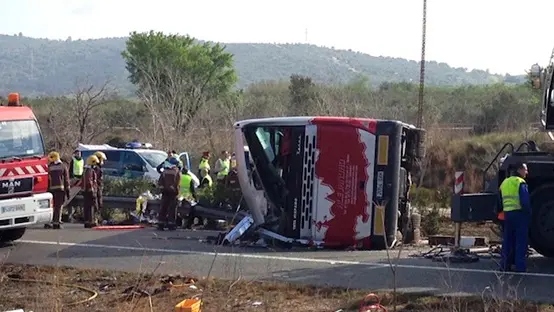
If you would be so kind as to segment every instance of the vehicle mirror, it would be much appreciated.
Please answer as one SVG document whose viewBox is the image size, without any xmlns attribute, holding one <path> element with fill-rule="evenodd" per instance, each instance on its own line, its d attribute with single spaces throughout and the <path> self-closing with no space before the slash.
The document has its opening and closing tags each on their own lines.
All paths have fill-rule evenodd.
<svg viewBox="0 0 554 312">
<path fill-rule="evenodd" d="M 148 172 L 148 168 L 144 165 L 142 167 L 142 171 L 144 172 Z"/>
</svg>

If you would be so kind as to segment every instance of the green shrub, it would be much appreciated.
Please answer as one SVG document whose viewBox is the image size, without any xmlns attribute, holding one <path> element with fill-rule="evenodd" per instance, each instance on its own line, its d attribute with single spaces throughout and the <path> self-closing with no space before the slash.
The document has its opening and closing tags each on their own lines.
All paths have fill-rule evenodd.
<svg viewBox="0 0 554 312">
<path fill-rule="evenodd" d="M 451 190 L 444 187 L 436 189 L 432 189 L 421 187 L 416 187 L 413 185 L 410 191 L 410 196 L 412 205 L 419 208 L 428 208 L 437 205 L 443 208 L 450 207 Z"/>
<path fill-rule="evenodd" d="M 104 177 L 103 194 L 104 196 L 127 197 L 137 197 L 144 192 L 149 191 L 153 193 L 153 194 L 157 192 L 156 187 L 156 183 L 150 179 L 146 178 L 133 178 L 135 179 L 122 178 Z"/>
<path fill-rule="evenodd" d="M 440 210 L 438 206 L 434 205 L 432 209 L 423 209 L 421 215 L 421 223 L 423 235 L 428 237 L 429 236 L 438 234 L 440 230 L 441 219 Z"/>
</svg>

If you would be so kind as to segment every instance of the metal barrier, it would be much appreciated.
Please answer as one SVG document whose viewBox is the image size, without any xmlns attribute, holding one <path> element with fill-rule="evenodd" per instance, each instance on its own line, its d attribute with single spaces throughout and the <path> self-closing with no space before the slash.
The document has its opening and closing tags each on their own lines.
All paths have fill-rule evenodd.
<svg viewBox="0 0 554 312">
<path fill-rule="evenodd" d="M 225 209 L 213 208 L 206 207 L 197 204 L 193 208 L 194 210 L 193 215 L 210 219 L 220 219 L 228 221 L 234 221 L 231 223 L 238 223 L 243 217 L 249 215 L 245 212 L 241 211 L 237 212 Z M 107 196 L 103 198 L 103 204 L 105 208 L 120 209 L 129 212 L 136 209 L 136 198 L 132 197 L 117 197 Z M 161 204 L 161 200 L 148 200 L 148 209 L 155 211 L 159 211 Z M 69 203 L 73 206 L 83 206 L 83 195 L 78 195 Z M 187 213 L 190 211 L 182 211 Z"/>
</svg>

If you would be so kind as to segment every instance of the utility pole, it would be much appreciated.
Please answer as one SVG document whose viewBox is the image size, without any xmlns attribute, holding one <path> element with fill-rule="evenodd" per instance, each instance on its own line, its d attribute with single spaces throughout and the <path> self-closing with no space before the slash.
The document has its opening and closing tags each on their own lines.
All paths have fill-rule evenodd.
<svg viewBox="0 0 554 312">
<path fill-rule="evenodd" d="M 425 59 L 426 37 L 426 29 L 427 7 L 427 0 L 423 0 L 423 7 L 422 30 L 422 39 L 421 52 L 420 73 L 420 77 L 419 94 L 418 103 L 417 122 L 416 126 L 421 129 L 423 125 L 424 91 L 425 77 Z"/>
</svg>

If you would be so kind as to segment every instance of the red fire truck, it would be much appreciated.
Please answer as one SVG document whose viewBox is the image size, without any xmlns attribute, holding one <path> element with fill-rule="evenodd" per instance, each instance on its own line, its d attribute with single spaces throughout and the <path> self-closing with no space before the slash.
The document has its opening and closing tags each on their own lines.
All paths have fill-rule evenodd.
<svg viewBox="0 0 554 312">
<path fill-rule="evenodd" d="M 52 195 L 47 191 L 48 185 L 48 175 L 47 158 L 40 128 L 31 108 L 21 105 L 19 99 L 19 94 L 13 93 L 8 96 L 8 102 L 6 106 L 0 104 L 0 243 L 3 243 L 16 240 L 22 237 L 27 226 L 39 223 L 46 223 L 51 221 L 52 215 Z"/>
<path fill-rule="evenodd" d="M 243 153 L 237 153 L 238 176 L 245 201 L 251 213 L 253 226 L 260 232 L 286 242 L 301 241 L 331 247 L 345 247 L 354 246 L 364 249 L 381 249 L 396 243 L 398 229 L 409 226 L 410 207 L 408 198 L 410 175 L 424 155 L 423 144 L 425 133 L 422 129 L 397 121 L 339 117 L 283 117 L 246 120 L 235 123 L 235 135 L 236 151 L 247 151 Z"/>
</svg>

